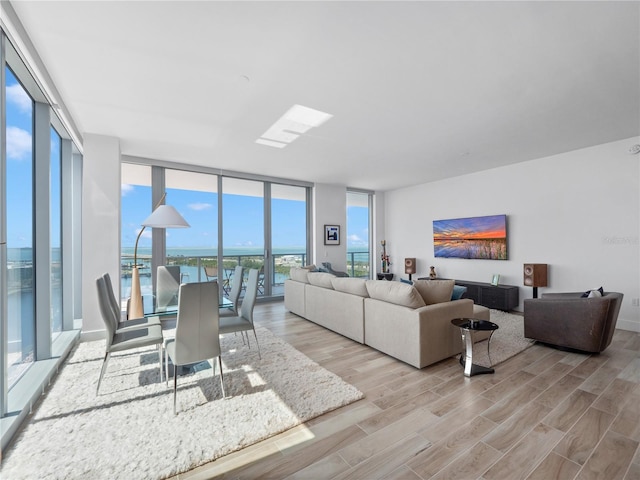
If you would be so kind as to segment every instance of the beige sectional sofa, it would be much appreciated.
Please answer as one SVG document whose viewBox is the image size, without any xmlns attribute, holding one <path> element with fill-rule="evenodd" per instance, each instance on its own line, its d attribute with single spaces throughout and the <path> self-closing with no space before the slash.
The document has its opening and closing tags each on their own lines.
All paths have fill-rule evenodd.
<svg viewBox="0 0 640 480">
<path fill-rule="evenodd" d="M 293 313 L 360 343 L 365 344 L 416 367 L 421 368 L 460 353 L 462 347 L 460 331 L 451 325 L 451 318 L 470 317 L 489 320 L 489 309 L 475 305 L 471 299 L 450 300 L 454 282 L 450 280 L 417 282 L 413 285 L 397 282 L 336 277 L 328 273 L 310 271 L 302 268 L 292 268 L 289 279 L 285 281 L 285 307 Z"/>
</svg>

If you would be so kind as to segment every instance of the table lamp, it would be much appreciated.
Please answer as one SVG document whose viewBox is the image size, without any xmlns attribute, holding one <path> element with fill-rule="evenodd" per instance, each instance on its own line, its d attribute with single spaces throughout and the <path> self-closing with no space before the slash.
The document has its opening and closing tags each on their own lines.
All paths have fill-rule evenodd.
<svg viewBox="0 0 640 480">
<path fill-rule="evenodd" d="M 149 217 L 142 222 L 142 228 L 139 233 L 136 240 L 134 252 L 134 264 L 132 270 L 132 274 L 131 295 L 128 312 L 128 318 L 140 318 L 144 316 L 143 304 L 140 283 L 139 271 L 137 261 L 137 255 L 138 241 L 146 227 L 155 228 L 188 228 L 190 226 L 174 207 L 167 205 L 159 205 L 152 213 Z"/>
</svg>

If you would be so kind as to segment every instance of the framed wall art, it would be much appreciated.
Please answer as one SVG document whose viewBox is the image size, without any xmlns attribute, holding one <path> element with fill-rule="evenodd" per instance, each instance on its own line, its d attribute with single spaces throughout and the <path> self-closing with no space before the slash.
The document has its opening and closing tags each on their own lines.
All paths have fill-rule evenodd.
<svg viewBox="0 0 640 480">
<path fill-rule="evenodd" d="M 324 231 L 325 229 L 324 238 L 324 245 L 340 245 L 340 225 L 324 225 Z"/>
</svg>

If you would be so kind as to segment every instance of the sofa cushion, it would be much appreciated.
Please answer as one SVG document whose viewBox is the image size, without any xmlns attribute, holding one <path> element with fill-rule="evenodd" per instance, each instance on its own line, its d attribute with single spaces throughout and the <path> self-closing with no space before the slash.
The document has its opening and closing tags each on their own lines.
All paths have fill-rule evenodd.
<svg viewBox="0 0 640 480">
<path fill-rule="evenodd" d="M 414 280 L 414 286 L 420 294 L 426 305 L 430 305 L 440 303 L 447 302 L 451 300 L 453 290 L 455 282 L 454 280 Z"/>
<path fill-rule="evenodd" d="M 309 283 L 308 276 L 309 271 L 307 269 L 298 267 L 294 267 L 290 269 L 290 273 L 289 273 L 291 280 L 293 280 L 304 283 Z"/>
<path fill-rule="evenodd" d="M 405 283 L 382 280 L 366 280 L 366 286 L 368 293 L 371 298 L 395 304 L 412 308 L 417 308 L 425 306 L 425 302 L 413 285 L 403 284 Z"/>
<path fill-rule="evenodd" d="M 366 280 L 361 278 L 339 277 L 331 278 L 331 282 L 334 290 L 343 292 L 355 295 L 362 297 L 369 297 L 368 292 L 366 286 Z"/>
<path fill-rule="evenodd" d="M 467 286 L 454 285 L 452 294 L 451 299 L 452 300 L 456 300 L 461 299 L 464 294 L 465 294 L 467 290 Z"/>
<path fill-rule="evenodd" d="M 321 272 L 309 272 L 307 276 L 309 283 L 315 286 L 331 289 L 333 289 L 332 280 L 335 276 L 333 274 Z"/>
</svg>

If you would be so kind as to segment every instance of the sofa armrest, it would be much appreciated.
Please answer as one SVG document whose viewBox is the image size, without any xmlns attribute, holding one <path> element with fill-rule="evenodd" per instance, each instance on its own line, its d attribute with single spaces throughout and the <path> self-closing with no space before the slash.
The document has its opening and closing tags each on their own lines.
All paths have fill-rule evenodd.
<svg viewBox="0 0 640 480">
<path fill-rule="evenodd" d="M 421 368 L 457 354 L 461 351 L 461 341 L 459 330 L 450 323 L 453 318 L 471 317 L 473 313 L 473 300 L 463 299 L 425 306 L 414 309 L 370 298 L 365 298 L 365 340 L 366 344 L 416 367 Z"/>
</svg>

